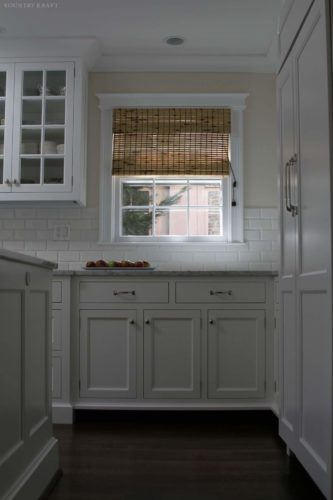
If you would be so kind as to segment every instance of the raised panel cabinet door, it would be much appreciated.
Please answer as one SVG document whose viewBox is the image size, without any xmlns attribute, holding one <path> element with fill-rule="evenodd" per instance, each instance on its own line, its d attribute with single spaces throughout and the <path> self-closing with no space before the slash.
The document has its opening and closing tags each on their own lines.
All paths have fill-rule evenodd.
<svg viewBox="0 0 333 500">
<path fill-rule="evenodd" d="M 80 310 L 80 397 L 101 398 L 136 398 L 136 389 L 136 314 L 136 310 Z"/>
<path fill-rule="evenodd" d="M 296 115 L 294 100 L 293 59 L 289 58 L 285 63 L 277 79 L 278 124 L 279 140 L 279 159 L 280 217 L 280 261 L 279 300 L 280 304 L 279 317 L 279 332 L 280 336 L 279 349 L 280 354 L 279 359 L 280 366 L 279 373 L 280 377 L 279 382 L 280 390 L 279 433 L 291 449 L 295 449 L 295 445 L 297 438 L 297 366 L 296 362 L 297 352 L 296 323 L 296 270 L 297 218 L 291 208 L 291 204 L 295 202 L 296 195 L 295 144 L 295 125 Z"/>
<path fill-rule="evenodd" d="M 190 310 L 145 310 L 144 315 L 144 398 L 200 398 L 200 311 Z"/>
<path fill-rule="evenodd" d="M 208 398 L 260 398 L 265 396 L 265 328 L 264 324 L 265 312 L 260 310 L 210 310 L 208 316 Z"/>
<path fill-rule="evenodd" d="M 299 195 L 297 270 L 296 286 L 298 309 L 298 355 L 297 359 L 298 373 L 298 445 L 295 450 L 296 455 L 325 495 L 330 499 L 332 494 L 332 317 L 332 265 L 331 196 L 332 174 L 330 146 L 332 134 L 330 123 L 331 88 L 328 83 L 330 79 L 327 58 L 327 45 L 331 43 L 327 28 L 326 9 L 328 4 L 323 0 L 316 0 L 295 44 L 293 54 L 294 63 L 295 95 L 297 118 L 296 132 L 298 149 Z"/>
</svg>

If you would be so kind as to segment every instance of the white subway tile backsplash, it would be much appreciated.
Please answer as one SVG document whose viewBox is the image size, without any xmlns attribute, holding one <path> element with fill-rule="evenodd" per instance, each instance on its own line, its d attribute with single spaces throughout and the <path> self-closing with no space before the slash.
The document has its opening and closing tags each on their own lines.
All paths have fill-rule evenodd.
<svg viewBox="0 0 333 500">
<path fill-rule="evenodd" d="M 98 244 L 98 208 L 62 207 L 52 206 L 47 208 L 41 207 L 0 208 L 0 247 L 9 248 L 56 262 L 60 269 L 81 269 L 85 262 L 102 258 L 106 260 L 121 259 L 135 260 L 142 259 L 147 260 L 162 270 L 276 270 L 279 262 L 278 228 L 277 210 L 269 208 L 246 208 L 244 223 L 244 243 L 236 244 L 217 243 L 207 244 L 192 244 L 190 248 L 183 244 L 139 245 L 112 245 Z M 69 240 L 57 240 L 54 234 L 55 226 L 69 226 Z"/>
</svg>

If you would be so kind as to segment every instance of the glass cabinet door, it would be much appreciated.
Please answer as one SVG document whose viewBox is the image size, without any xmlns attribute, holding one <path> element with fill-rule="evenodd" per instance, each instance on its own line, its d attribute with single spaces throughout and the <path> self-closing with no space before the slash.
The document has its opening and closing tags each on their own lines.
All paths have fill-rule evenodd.
<svg viewBox="0 0 333 500">
<path fill-rule="evenodd" d="M 62 192 L 71 190 L 72 164 L 73 108 L 74 63 L 51 63 L 46 65 L 18 64 L 16 71 L 16 97 L 17 101 L 16 122 L 14 126 L 14 149 L 15 159 L 13 163 L 14 169 L 13 190 L 31 192 Z"/>
<path fill-rule="evenodd" d="M 0 65 L 0 192 L 6 192 L 11 190 L 11 158 L 12 152 L 11 148 L 12 126 L 12 119 L 13 91 L 14 65 Z"/>
</svg>

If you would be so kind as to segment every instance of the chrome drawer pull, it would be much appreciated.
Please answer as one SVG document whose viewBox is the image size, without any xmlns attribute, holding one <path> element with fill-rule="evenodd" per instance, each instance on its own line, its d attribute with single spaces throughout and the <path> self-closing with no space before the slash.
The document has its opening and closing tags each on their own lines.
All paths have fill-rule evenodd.
<svg viewBox="0 0 333 500">
<path fill-rule="evenodd" d="M 210 295 L 226 295 L 231 296 L 232 294 L 232 290 L 222 291 L 216 290 L 218 291 L 212 290 L 210 290 Z"/>
<path fill-rule="evenodd" d="M 135 293 L 135 290 L 127 291 L 120 291 L 114 290 L 113 293 L 114 296 L 121 295 L 133 295 L 134 297 Z"/>
</svg>

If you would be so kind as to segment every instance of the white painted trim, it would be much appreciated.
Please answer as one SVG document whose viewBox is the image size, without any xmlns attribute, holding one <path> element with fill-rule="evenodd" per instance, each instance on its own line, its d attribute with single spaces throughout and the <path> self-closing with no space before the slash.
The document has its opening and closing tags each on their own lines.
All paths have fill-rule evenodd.
<svg viewBox="0 0 333 500">
<path fill-rule="evenodd" d="M 58 442 L 55 438 L 51 438 L 44 447 L 33 460 L 14 484 L 10 490 L 5 495 L 2 500 L 33 500 L 40 497 L 54 478 L 59 469 Z"/>
<path fill-rule="evenodd" d="M 232 129 L 236 133 L 232 133 L 231 148 L 232 165 L 237 182 L 237 206 L 232 208 L 233 212 L 229 235 L 230 242 L 243 242 L 243 224 L 244 212 L 243 189 L 243 112 L 246 106 L 245 101 L 249 94 L 245 93 L 211 94 L 204 93 L 200 94 L 142 94 L 124 93 L 119 94 L 99 93 L 97 95 L 101 112 L 100 170 L 99 222 L 99 243 L 112 243 L 114 239 L 112 232 L 112 217 L 114 198 L 114 194 L 112 186 L 111 164 L 112 152 L 112 108 L 127 107 L 212 107 L 217 108 L 226 106 L 231 108 Z M 186 241 L 188 245 L 195 242 Z"/>
<path fill-rule="evenodd" d="M 73 422 L 73 409 L 72 405 L 63 403 L 58 404 L 53 402 L 52 405 L 52 420 L 53 424 L 72 424 Z"/>
<path fill-rule="evenodd" d="M 180 56 L 170 55 L 146 55 L 142 54 L 132 55 L 104 55 L 98 58 L 93 68 L 94 72 L 162 72 L 214 72 L 218 73 L 227 72 L 247 72 L 274 73 L 276 65 L 271 56 L 270 49 L 267 54 L 259 55 L 248 54 L 234 56 L 218 55 L 195 55 L 189 54 Z"/>
</svg>

